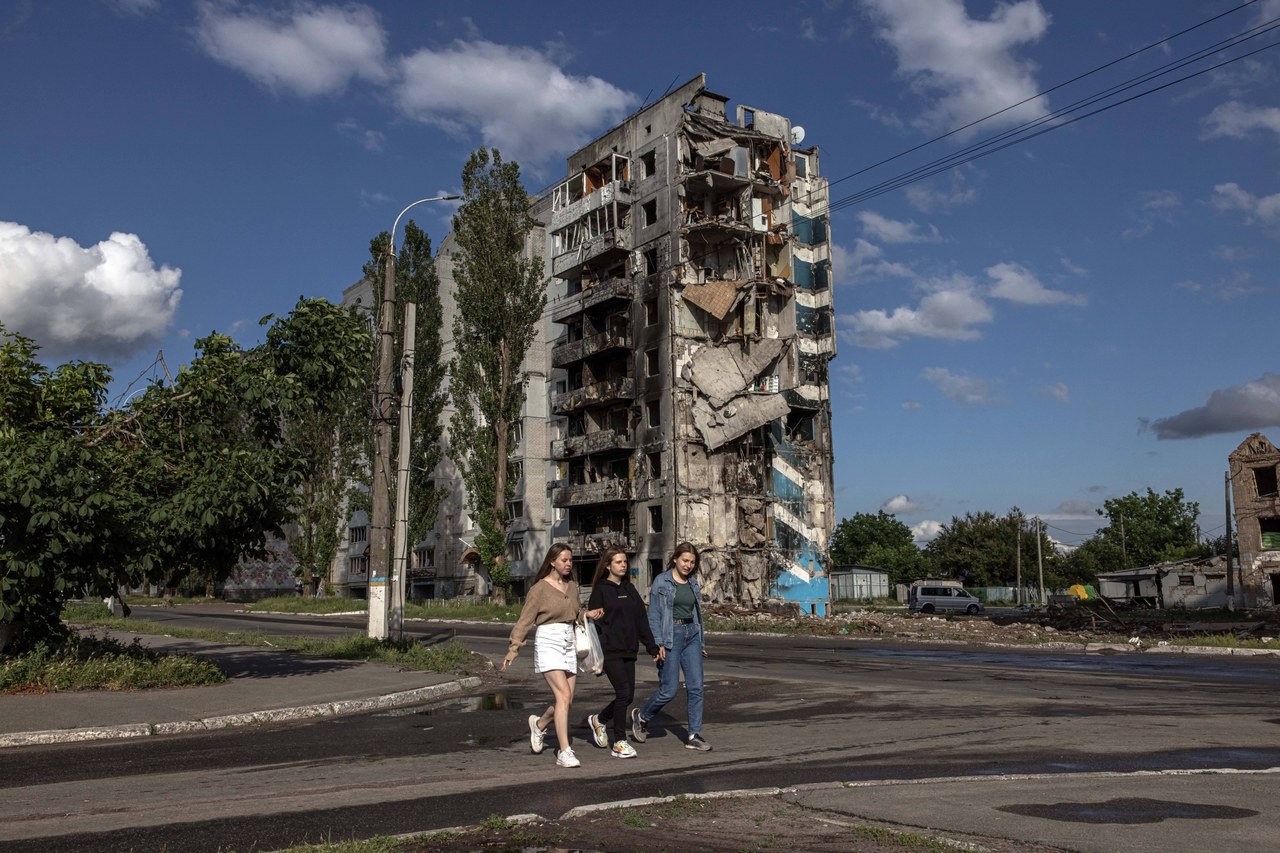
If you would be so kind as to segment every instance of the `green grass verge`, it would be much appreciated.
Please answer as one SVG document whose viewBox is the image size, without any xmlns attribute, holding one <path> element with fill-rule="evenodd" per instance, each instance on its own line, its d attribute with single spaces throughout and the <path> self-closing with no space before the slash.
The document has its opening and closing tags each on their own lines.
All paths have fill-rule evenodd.
<svg viewBox="0 0 1280 853">
<path fill-rule="evenodd" d="M 75 636 L 59 647 L 41 646 L 29 653 L 5 660 L 0 666 L 0 692 L 36 692 L 78 690 L 140 690 L 153 688 L 199 686 L 223 683 L 227 678 L 214 663 L 188 655 L 161 654 L 142 647 L 138 641 L 126 645 L 115 640 L 90 636 Z"/>
<path fill-rule="evenodd" d="M 168 598 L 161 596 L 153 597 L 137 595 L 124 596 L 123 601 L 130 606 L 165 606 L 191 604 L 204 604 L 221 601 L 219 598 L 184 596 L 175 596 Z"/>
<path fill-rule="evenodd" d="M 1168 638 L 1164 640 L 1170 645 L 1249 649 L 1263 649 L 1280 650 L 1280 640 L 1265 638 L 1249 638 L 1243 639 L 1229 633 L 1222 634 L 1194 635 Z M 1152 640 L 1143 637 L 1143 643 L 1149 645 Z"/>
<path fill-rule="evenodd" d="M 412 619 L 460 619 L 514 623 L 518 617 L 520 607 L 519 603 L 501 606 L 487 603 L 454 602 L 449 600 L 432 600 L 428 602 L 405 602 L 404 617 Z M 279 612 L 322 615 L 342 612 L 367 611 L 367 601 L 359 599 L 330 597 L 318 598 L 299 596 L 282 596 L 269 598 L 243 605 L 243 609 L 252 612 Z"/>
<path fill-rule="evenodd" d="M 251 612 L 269 612 L 326 615 L 326 614 L 367 611 L 367 601 L 361 599 L 332 597 L 317 598 L 308 596 L 291 595 L 272 597 L 241 605 L 242 609 Z"/>
<path fill-rule="evenodd" d="M 487 663 L 487 659 L 471 652 L 462 644 L 454 640 L 429 646 L 410 640 L 401 641 L 377 640 L 353 633 L 334 638 L 282 637 L 253 632 L 233 632 L 184 628 L 142 620 L 116 618 L 101 604 L 86 605 L 74 604 L 64 610 L 64 620 L 71 623 L 141 634 L 156 634 L 236 645 L 271 647 L 310 655 L 348 660 L 363 660 L 388 664 L 416 670 L 441 673 L 454 672 Z"/>
</svg>

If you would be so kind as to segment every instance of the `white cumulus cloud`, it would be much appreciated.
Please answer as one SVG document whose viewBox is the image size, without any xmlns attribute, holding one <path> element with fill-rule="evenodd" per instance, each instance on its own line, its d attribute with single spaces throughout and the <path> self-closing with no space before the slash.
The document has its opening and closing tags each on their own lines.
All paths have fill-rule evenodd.
<svg viewBox="0 0 1280 853">
<path fill-rule="evenodd" d="M 323 6 L 297 2 L 288 10 L 274 14 L 255 10 L 238 11 L 238 7 L 207 2 L 200 5 L 196 34 L 197 42 L 210 57 L 250 77 L 271 91 L 287 91 L 307 98 L 342 91 L 355 77 L 379 83 L 387 79 L 386 36 L 376 12 L 367 6 Z"/>
<path fill-rule="evenodd" d="M 1041 391 L 1046 395 L 1063 403 L 1070 403 L 1070 394 L 1068 386 L 1061 381 L 1044 386 Z"/>
<path fill-rule="evenodd" d="M 879 510 L 891 515 L 904 514 L 921 511 L 922 507 L 913 501 L 907 495 L 898 495 L 886 500 L 881 506 Z"/>
<path fill-rule="evenodd" d="M 408 117 L 457 133 L 477 129 L 487 145 L 499 148 L 508 159 L 540 160 L 569 153 L 589 138 L 598 127 L 618 122 L 640 103 L 638 97 L 594 76 L 570 76 L 546 55 L 530 48 L 504 45 L 481 41 L 457 41 L 442 49 L 423 48 L 399 60 L 399 77 L 394 96 L 399 109 Z"/>
<path fill-rule="evenodd" d="M 988 20 L 970 18 L 963 0 L 862 0 L 863 6 L 879 26 L 876 33 L 896 52 L 899 75 L 908 80 L 913 90 L 930 102 L 918 124 L 933 130 L 950 129 L 998 112 L 1002 113 L 983 127 L 1010 126 L 1048 114 L 1046 98 L 1036 96 L 1040 88 L 1033 76 L 1035 65 L 1014 55 L 1017 47 L 1038 41 L 1048 29 L 1050 18 L 1037 0 L 995 4 Z M 1003 113 L 1010 105 L 1027 101 Z"/>
<path fill-rule="evenodd" d="M 990 290 L 990 296 L 1025 305 L 1038 305 L 1067 304 L 1081 306 L 1087 304 L 1087 298 L 1083 296 L 1046 288 L 1031 271 L 1016 263 L 1000 263 L 987 268 L 986 272 L 994 283 Z"/>
<path fill-rule="evenodd" d="M 1222 211 L 1242 211 L 1250 221 L 1260 221 L 1266 224 L 1280 223 L 1280 193 L 1262 197 L 1256 196 L 1243 189 L 1235 182 L 1215 185 L 1211 203 L 1215 209 Z"/>
<path fill-rule="evenodd" d="M 1158 440 L 1196 438 L 1215 434 L 1251 431 L 1267 427 L 1280 426 L 1280 374 L 1265 373 L 1258 379 L 1241 385 L 1212 391 L 1205 405 L 1167 417 L 1139 421 L 1143 428 L 1154 431 Z"/>
<path fill-rule="evenodd" d="M 1219 105 L 1201 121 L 1203 138 L 1224 137 L 1245 138 L 1260 130 L 1280 134 L 1280 107 L 1255 107 L 1235 101 L 1230 101 Z"/>
<path fill-rule="evenodd" d="M 0 222 L 0 317 L 8 331 L 22 333 L 43 346 L 45 355 L 56 357 L 115 357 L 128 355 L 154 342 L 171 323 L 182 293 L 180 289 L 181 270 L 167 266 L 155 267 L 146 247 L 136 235 L 116 232 L 94 246 L 82 247 L 68 237 L 59 238 L 10 222 Z"/>
<path fill-rule="evenodd" d="M 922 547 L 935 539 L 941 534 L 943 527 L 943 523 L 935 520 L 926 520 L 910 527 L 913 541 L 917 546 Z"/>
<path fill-rule="evenodd" d="M 922 233 L 920 226 L 913 221 L 905 222 L 891 219 L 875 212 L 864 211 L 857 214 L 865 233 L 873 239 L 890 244 L 913 243 L 940 243 L 942 239 L 935 226 L 931 226 Z"/>
<path fill-rule="evenodd" d="M 884 348 L 896 346 L 907 337 L 923 337 L 947 340 L 973 340 L 981 337 L 981 333 L 975 326 L 991 322 L 994 316 L 993 309 L 966 287 L 956 287 L 932 292 L 923 297 L 917 307 L 902 306 L 888 311 L 878 309 L 858 311 L 850 315 L 840 315 L 838 319 L 842 335 L 857 345 L 872 348 Z"/>
<path fill-rule="evenodd" d="M 957 402 L 974 405 L 992 405 L 998 401 L 987 380 L 977 377 L 955 373 L 945 368 L 925 368 L 921 374 L 921 378 L 933 383 L 944 397 Z"/>
</svg>

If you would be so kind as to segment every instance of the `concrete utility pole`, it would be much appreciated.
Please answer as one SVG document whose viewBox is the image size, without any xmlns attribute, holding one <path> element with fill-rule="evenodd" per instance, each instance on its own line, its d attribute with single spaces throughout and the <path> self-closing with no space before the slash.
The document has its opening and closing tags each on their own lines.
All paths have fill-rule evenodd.
<svg viewBox="0 0 1280 853">
<path fill-rule="evenodd" d="M 1021 549 L 1020 545 L 1022 528 L 1022 516 L 1019 514 L 1016 519 L 1017 527 L 1015 541 L 1016 588 L 1016 603 L 1020 606 L 1023 602 L 1023 589 L 1021 567 Z"/>
<path fill-rule="evenodd" d="M 412 207 L 425 202 L 459 199 L 455 194 L 417 200 L 405 207 L 396 218 L 389 237 L 379 320 L 378 357 L 374 397 L 373 449 L 370 516 L 368 604 L 368 637 L 387 640 L 393 628 L 398 639 L 402 630 L 405 574 L 402 555 L 407 553 L 406 535 L 408 512 L 408 458 L 412 404 L 414 329 L 417 305 L 406 305 L 405 316 L 406 339 L 402 395 L 406 403 L 401 406 L 398 439 L 400 443 L 397 490 L 396 547 L 397 561 L 394 586 L 390 562 L 392 534 L 390 488 L 391 425 L 397 400 L 393 387 L 395 281 L 396 277 L 395 235 L 400 219 Z"/>
<path fill-rule="evenodd" d="M 1040 605 L 1044 606 L 1047 602 L 1044 583 L 1042 554 L 1041 535 L 1041 522 L 1038 516 L 1035 519 L 1038 573 L 1039 577 Z"/>
</svg>

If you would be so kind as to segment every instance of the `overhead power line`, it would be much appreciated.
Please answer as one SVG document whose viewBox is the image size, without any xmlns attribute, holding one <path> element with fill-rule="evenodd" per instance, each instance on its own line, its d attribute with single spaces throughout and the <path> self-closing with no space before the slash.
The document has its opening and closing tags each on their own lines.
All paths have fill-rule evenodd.
<svg viewBox="0 0 1280 853">
<path fill-rule="evenodd" d="M 1193 64 L 1225 48 L 1231 48 L 1280 29 L 1280 18 L 1275 18 L 1242 34 L 1202 49 L 1040 117 L 876 184 L 865 189 L 829 203 L 827 209 L 833 211 L 854 205 L 1031 139 L 1168 88 L 1280 45 L 1275 42 L 1235 56 L 1079 115 L 1058 121 L 1074 112 L 1099 103 Z"/>
<path fill-rule="evenodd" d="M 1258 0 L 1247 1 L 1220 14 L 1204 20 L 1182 30 L 1087 71 L 981 118 L 974 120 L 897 154 L 863 168 L 843 177 L 829 182 L 828 186 L 832 186 L 898 159 L 1012 110 L 1150 50 L 1255 4 Z"/>
</svg>

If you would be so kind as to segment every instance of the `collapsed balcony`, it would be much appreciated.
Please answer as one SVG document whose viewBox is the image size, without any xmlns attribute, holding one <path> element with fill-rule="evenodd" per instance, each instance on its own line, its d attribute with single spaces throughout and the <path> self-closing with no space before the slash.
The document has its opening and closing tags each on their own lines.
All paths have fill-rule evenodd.
<svg viewBox="0 0 1280 853">
<path fill-rule="evenodd" d="M 552 505 L 557 508 L 592 505 L 609 502 L 628 501 L 631 497 L 631 481 L 620 478 L 612 478 L 607 480 L 576 485 L 564 486 L 555 490 L 552 500 Z"/>
<path fill-rule="evenodd" d="M 633 346 L 629 329 L 615 328 L 584 337 L 579 340 L 561 343 L 553 347 L 551 355 L 552 367 L 562 367 L 590 356 L 618 348 L 629 349 Z"/>
<path fill-rule="evenodd" d="M 630 377 L 619 377 L 600 381 L 553 395 L 552 400 L 552 409 L 555 414 L 565 414 L 584 406 L 622 400 L 631 400 L 634 396 L 634 379 Z"/>
<path fill-rule="evenodd" d="M 611 301 L 630 301 L 633 293 L 631 280 L 624 278 L 610 278 L 598 283 L 580 282 L 581 290 L 564 297 L 553 306 L 551 318 L 554 322 L 562 322 L 577 314 Z"/>
</svg>

